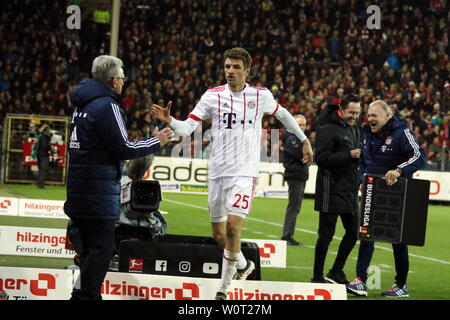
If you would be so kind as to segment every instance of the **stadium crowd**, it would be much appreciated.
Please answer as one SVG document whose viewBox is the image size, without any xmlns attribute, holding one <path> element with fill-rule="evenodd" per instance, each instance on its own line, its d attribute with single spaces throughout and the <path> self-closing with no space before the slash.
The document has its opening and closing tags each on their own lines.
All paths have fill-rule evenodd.
<svg viewBox="0 0 450 320">
<path fill-rule="evenodd" d="M 307 134 L 314 142 L 315 120 L 327 103 L 338 103 L 343 95 L 353 93 L 360 97 L 364 116 L 370 102 L 379 98 L 386 100 L 398 116 L 407 120 L 411 129 L 427 152 L 430 168 L 440 168 L 442 145 L 450 147 L 449 130 L 450 119 L 449 90 L 450 63 L 448 42 L 450 14 L 448 0 L 384 0 L 374 1 L 334 0 L 325 2 L 316 0 L 275 1 L 269 0 L 214 1 L 200 0 L 175 0 L 153 1 L 130 0 L 122 1 L 118 55 L 124 62 L 127 81 L 121 105 L 127 113 L 130 138 L 148 135 L 153 124 L 149 109 L 152 103 L 163 105 L 172 100 L 174 117 L 184 120 L 206 89 L 225 83 L 222 54 L 228 47 L 241 46 L 249 50 L 253 57 L 249 83 L 269 88 L 279 102 L 293 114 L 302 113 L 308 119 Z M 72 111 L 67 95 L 81 79 L 90 75 L 91 62 L 96 55 L 108 54 L 110 32 L 108 24 L 97 23 L 81 6 L 83 16 L 80 30 L 69 30 L 66 26 L 66 8 L 72 1 L 65 3 L 50 1 L 12 0 L 3 4 L 0 20 L 0 116 L 3 120 L 6 113 L 19 113 L 70 116 Z M 381 9 L 381 29 L 367 29 L 367 6 L 377 4 Z M 262 125 L 267 129 L 281 126 L 274 117 L 267 117 Z"/>
</svg>

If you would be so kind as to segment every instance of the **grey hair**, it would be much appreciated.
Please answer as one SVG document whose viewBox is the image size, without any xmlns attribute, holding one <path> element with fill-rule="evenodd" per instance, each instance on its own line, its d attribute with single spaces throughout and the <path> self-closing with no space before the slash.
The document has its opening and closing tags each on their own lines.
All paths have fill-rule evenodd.
<svg viewBox="0 0 450 320">
<path fill-rule="evenodd" d="M 116 57 L 107 55 L 100 55 L 94 59 L 92 66 L 92 73 L 93 79 L 106 83 L 107 83 L 115 77 L 119 76 L 123 64 L 122 60 Z"/>
<path fill-rule="evenodd" d="M 374 105 L 380 105 L 385 112 L 389 115 L 392 115 L 392 111 L 389 105 L 383 100 L 376 100 L 371 103 L 370 102 L 369 108 L 373 106 Z"/>
<path fill-rule="evenodd" d="M 301 118 L 306 120 L 306 117 L 305 116 L 301 114 L 298 114 L 293 116 L 295 120 L 296 119 Z"/>
</svg>

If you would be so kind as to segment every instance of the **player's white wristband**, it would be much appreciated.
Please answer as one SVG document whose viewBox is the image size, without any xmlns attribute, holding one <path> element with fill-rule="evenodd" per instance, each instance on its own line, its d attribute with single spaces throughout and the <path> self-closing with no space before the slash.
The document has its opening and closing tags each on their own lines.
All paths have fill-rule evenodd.
<svg viewBox="0 0 450 320">
<path fill-rule="evenodd" d="M 189 118 L 183 121 L 178 120 L 172 117 L 172 122 L 171 120 L 170 126 L 173 130 L 175 134 L 175 135 L 182 136 L 187 136 L 191 134 L 198 126 L 201 123 Z"/>
</svg>

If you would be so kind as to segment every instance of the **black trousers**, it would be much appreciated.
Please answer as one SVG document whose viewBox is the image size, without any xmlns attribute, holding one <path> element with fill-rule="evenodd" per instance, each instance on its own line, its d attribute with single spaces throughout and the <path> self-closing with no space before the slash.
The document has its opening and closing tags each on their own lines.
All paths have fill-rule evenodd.
<svg viewBox="0 0 450 320">
<path fill-rule="evenodd" d="M 358 218 L 356 214 L 348 213 L 332 213 L 320 212 L 319 217 L 318 239 L 315 248 L 314 271 L 314 279 L 323 278 L 323 270 L 329 245 L 333 238 L 338 216 L 340 216 L 342 222 L 345 230 L 345 233 L 341 241 L 336 258 L 331 270 L 335 272 L 343 270 L 346 261 L 350 253 L 354 247 L 357 241 L 357 232 Z"/>
<path fill-rule="evenodd" d="M 304 180 L 286 180 L 288 185 L 288 204 L 285 212 L 285 216 L 283 230 L 283 237 L 292 238 L 295 230 L 296 223 L 297 217 L 301 209 L 302 200 L 303 200 L 306 181 Z"/>
<path fill-rule="evenodd" d="M 46 179 L 48 178 L 48 177 L 50 166 L 49 156 L 40 156 L 38 159 L 38 175 L 36 184 L 40 187 L 44 187 Z"/>
<path fill-rule="evenodd" d="M 406 283 L 409 270 L 409 263 L 408 248 L 406 244 L 392 244 L 393 251 L 395 264 L 396 274 L 395 281 L 398 287 L 403 287 Z M 374 241 L 365 241 L 361 240 L 360 244 L 356 269 L 357 275 L 362 279 L 365 283 L 367 279 L 367 270 L 370 264 L 373 254 L 375 245 Z"/>
<path fill-rule="evenodd" d="M 80 289 L 73 288 L 71 300 L 101 300 L 101 286 L 108 270 L 110 262 L 113 256 L 115 245 L 115 241 L 114 230 L 115 220 L 85 219 L 74 219 L 79 229 L 82 246 L 82 251 L 80 255 Z"/>
</svg>

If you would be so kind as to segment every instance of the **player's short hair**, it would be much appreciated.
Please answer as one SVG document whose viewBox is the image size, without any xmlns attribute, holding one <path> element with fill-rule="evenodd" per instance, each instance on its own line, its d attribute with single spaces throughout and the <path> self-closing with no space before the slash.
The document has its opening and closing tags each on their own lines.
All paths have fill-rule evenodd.
<svg viewBox="0 0 450 320">
<path fill-rule="evenodd" d="M 238 59 L 243 61 L 244 68 L 247 69 L 251 67 L 251 63 L 252 59 L 251 56 L 248 51 L 243 48 L 239 47 L 234 47 L 234 48 L 226 50 L 224 54 L 224 62 L 227 58 L 232 59 Z"/>
<path fill-rule="evenodd" d="M 343 110 L 347 109 L 348 106 L 350 102 L 356 103 L 360 103 L 360 99 L 356 95 L 350 94 L 348 94 L 343 97 L 341 101 L 340 106 L 342 109 Z"/>
<path fill-rule="evenodd" d="M 92 73 L 93 79 L 106 83 L 110 81 L 115 77 L 119 76 L 123 64 L 122 60 L 116 57 L 107 55 L 100 55 L 94 59 L 92 66 Z"/>
<path fill-rule="evenodd" d="M 388 105 L 386 101 L 382 100 L 376 100 L 369 104 L 369 108 L 374 105 L 380 105 L 383 110 L 390 116 L 393 114 L 392 110 L 389 105 Z"/>
</svg>

